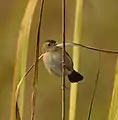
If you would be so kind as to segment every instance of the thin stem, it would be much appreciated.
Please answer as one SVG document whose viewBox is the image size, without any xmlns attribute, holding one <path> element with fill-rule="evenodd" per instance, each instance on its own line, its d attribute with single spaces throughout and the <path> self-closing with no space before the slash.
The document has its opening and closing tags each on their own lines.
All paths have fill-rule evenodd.
<svg viewBox="0 0 118 120">
<path fill-rule="evenodd" d="M 23 76 L 17 85 L 15 93 L 15 101 L 17 101 L 18 97 L 19 90 L 22 83 L 25 78 L 35 65 L 37 63 L 34 62 L 29 68 Z M 39 60 L 43 57 L 43 53 L 38 59 Z"/>
<path fill-rule="evenodd" d="M 38 27 L 37 36 L 36 51 L 36 57 L 35 66 L 34 77 L 33 86 L 32 84 L 33 89 L 32 93 L 31 108 L 31 120 L 34 120 L 35 113 L 36 99 L 37 88 L 38 82 L 38 64 L 39 50 L 40 35 L 41 27 L 42 19 L 44 4 L 44 0 L 41 0 L 41 1 L 40 5 L 41 3 L 40 9 L 40 13 L 39 18 L 40 16 L 39 20 L 39 24 Z"/>
<path fill-rule="evenodd" d="M 63 52 L 62 57 L 62 68 L 63 66 L 62 75 L 62 120 L 65 120 L 65 0 L 62 0 L 62 41 L 63 43 L 62 54 Z"/>
<path fill-rule="evenodd" d="M 118 54 L 118 51 L 112 50 L 102 49 L 98 48 L 85 45 L 78 43 L 71 43 L 69 42 L 64 44 L 67 46 L 78 46 L 88 49 L 95 51 L 101 52 L 114 54 Z M 62 43 L 61 43 L 56 46 L 60 46 L 61 48 L 62 44 Z"/>
<path fill-rule="evenodd" d="M 93 106 L 93 102 L 94 102 L 95 95 L 97 88 L 99 77 L 101 64 L 101 51 L 100 53 L 100 58 L 99 63 L 100 61 L 99 66 L 99 67 L 97 71 L 97 75 L 96 79 L 93 93 L 90 105 L 89 112 L 87 120 L 90 120 Z"/>
</svg>

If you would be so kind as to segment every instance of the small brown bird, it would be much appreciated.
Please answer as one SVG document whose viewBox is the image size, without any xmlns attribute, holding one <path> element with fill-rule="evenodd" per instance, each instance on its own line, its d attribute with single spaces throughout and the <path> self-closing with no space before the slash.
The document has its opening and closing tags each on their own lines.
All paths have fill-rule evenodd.
<svg viewBox="0 0 118 120">
<path fill-rule="evenodd" d="M 43 57 L 43 61 L 46 68 L 49 72 L 50 73 L 52 72 L 58 76 L 61 76 L 62 74 L 62 48 L 57 46 L 56 41 L 54 40 L 46 40 L 43 45 L 42 48 L 42 53 L 44 54 Z M 77 72 L 73 69 L 73 62 L 71 58 L 67 52 L 65 54 L 65 73 L 68 77 L 70 82 L 75 83 L 73 82 L 78 82 L 82 80 L 83 80 L 83 76 Z"/>
</svg>

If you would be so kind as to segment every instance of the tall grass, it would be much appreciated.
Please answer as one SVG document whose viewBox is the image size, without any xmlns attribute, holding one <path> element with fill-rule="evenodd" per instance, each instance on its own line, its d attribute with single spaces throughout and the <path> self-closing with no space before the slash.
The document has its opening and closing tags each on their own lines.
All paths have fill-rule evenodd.
<svg viewBox="0 0 118 120">
<path fill-rule="evenodd" d="M 74 41 L 72 42 L 76 43 L 80 43 L 81 30 L 82 18 L 82 12 L 83 0 L 76 0 L 76 4 L 75 19 L 74 34 Z M 72 83 L 71 86 L 70 97 L 70 101 L 69 116 L 69 120 L 75 120 L 76 118 L 76 110 L 77 104 L 76 106 L 77 96 L 78 84 L 76 83 Z M 73 55 L 74 69 L 78 70 L 79 68 L 79 47 L 73 47 Z"/>
<path fill-rule="evenodd" d="M 44 0 L 41 0 L 40 10 L 39 19 L 39 23 L 37 29 L 38 27 L 37 31 L 37 35 L 36 48 L 35 62 L 35 66 L 33 67 L 35 67 L 34 74 L 34 78 L 32 86 L 32 97 L 31 104 L 32 102 L 31 109 L 31 120 L 34 120 L 35 118 L 35 113 L 36 99 L 37 88 L 38 82 L 38 73 L 39 69 L 38 71 L 38 65 L 39 51 L 40 36 L 42 21 L 43 12 L 44 6 Z"/>
<path fill-rule="evenodd" d="M 10 116 L 10 120 L 14 120 L 16 119 L 15 116 L 15 95 L 16 85 L 20 79 L 21 79 L 24 74 L 26 70 L 27 54 L 29 39 L 30 31 L 31 27 L 31 23 L 32 21 L 35 8 L 38 1 L 39 0 L 29 0 L 28 4 L 25 11 L 21 24 L 21 27 L 19 33 L 17 48 L 16 56 L 16 60 L 14 72 L 13 85 L 12 95 L 11 104 Z M 19 111 L 20 118 L 22 119 L 23 111 L 23 105 L 24 93 L 25 81 L 21 86 L 20 88 L 19 95 L 17 103 Z"/>
</svg>

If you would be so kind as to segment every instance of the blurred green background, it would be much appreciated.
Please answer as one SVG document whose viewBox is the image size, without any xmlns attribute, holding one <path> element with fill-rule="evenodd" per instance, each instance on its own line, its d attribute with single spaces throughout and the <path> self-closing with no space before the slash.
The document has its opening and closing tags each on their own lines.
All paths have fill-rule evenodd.
<svg viewBox="0 0 118 120">
<path fill-rule="evenodd" d="M 100 72 L 99 80 L 95 97 L 93 109 L 92 108 L 91 120 L 107 120 L 112 91 L 114 75 L 115 65 L 116 56 L 111 54 L 101 53 L 102 59 L 101 65 L 99 59 L 99 53 L 81 48 L 80 51 L 80 70 L 84 77 L 84 81 L 79 84 L 78 92 L 77 111 L 77 116 L 76 120 L 87 120 L 88 112 L 95 82 L 97 74 L 97 70 L 100 66 L 101 71 Z M 0 0 L 0 59 L 1 63 L 0 72 L 0 120 L 8 120 L 10 111 L 10 104 L 12 85 L 13 72 L 14 68 L 15 59 L 17 44 L 17 40 L 21 21 L 28 1 L 26 0 L 9 0 Z M 118 2 L 117 0 L 84 0 L 83 11 L 82 31 L 81 42 L 83 44 L 101 48 L 109 49 L 113 49 L 117 50 L 118 48 L 117 44 L 118 34 L 117 35 L 118 27 L 118 10 L 117 6 Z M 36 120 L 61 120 L 61 79 L 53 75 L 49 75 L 41 61 L 39 64 L 39 81 L 37 97 L 36 112 Z M 41 33 L 41 43 L 47 39 L 55 39 L 59 42 L 61 42 L 61 1 L 47 0 L 45 3 Z M 66 25 L 66 33 L 67 41 L 72 41 L 73 39 L 74 16 L 75 8 L 75 0 L 68 0 L 67 4 Z M 27 68 L 33 63 L 34 59 L 35 45 L 36 37 L 36 33 L 39 11 L 39 3 L 36 9 L 32 26 L 30 38 L 28 59 Z M 27 77 L 25 95 L 24 116 L 24 120 L 30 120 L 30 111 L 31 85 L 33 77 L 33 71 Z M 67 103 L 66 101 L 67 111 L 66 116 L 68 119 L 68 101 L 70 86 L 67 80 L 67 86 L 69 87 L 66 91 L 67 95 L 66 97 Z M 73 48 L 69 47 L 68 50 L 71 55 L 72 49 Z"/>
</svg>

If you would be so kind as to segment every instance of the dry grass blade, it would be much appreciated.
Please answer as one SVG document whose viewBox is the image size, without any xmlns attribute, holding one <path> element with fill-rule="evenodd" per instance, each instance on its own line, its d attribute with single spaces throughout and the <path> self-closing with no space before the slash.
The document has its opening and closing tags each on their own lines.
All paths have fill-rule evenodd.
<svg viewBox="0 0 118 120">
<path fill-rule="evenodd" d="M 88 115 L 88 116 L 87 120 L 91 120 L 91 116 L 93 105 L 94 100 L 97 88 L 99 78 L 101 66 L 102 56 L 101 52 L 100 51 L 99 60 L 99 64 L 97 72 L 96 81 L 95 79 L 95 84 L 93 92 L 91 101 L 89 110 Z"/>
<path fill-rule="evenodd" d="M 29 68 L 23 76 L 17 85 L 15 93 L 15 100 L 17 101 L 19 90 L 22 83 L 25 78 L 28 74 L 33 68 L 35 65 L 35 61 Z M 38 59 L 39 60 L 43 57 L 43 53 Z"/>
<path fill-rule="evenodd" d="M 116 70 L 115 75 L 114 86 L 112 96 L 111 103 L 109 111 L 109 115 L 108 120 L 118 120 L 118 59 L 117 57 L 116 66 Z"/>
<path fill-rule="evenodd" d="M 32 20 L 34 11 L 35 9 L 36 4 L 38 0 L 29 0 L 28 5 L 27 5 L 25 13 L 22 20 L 21 27 L 19 33 L 17 49 L 16 58 L 15 68 L 14 72 L 13 85 L 12 95 L 11 104 L 10 116 L 10 120 L 14 120 L 17 119 L 15 115 L 15 106 L 16 108 L 15 104 L 16 106 L 15 95 L 16 85 L 17 83 L 22 77 L 25 72 L 26 68 L 27 54 L 29 38 L 31 25 Z M 17 103 L 18 103 L 17 106 L 19 110 L 20 117 L 22 120 L 23 110 L 23 105 L 24 91 L 24 87 L 25 83 L 23 83 L 20 90 L 19 97 Z M 20 107 L 19 105 L 20 102 Z M 17 110 L 16 111 L 17 113 Z"/>
<path fill-rule="evenodd" d="M 118 54 L 118 51 L 112 50 L 102 49 L 98 48 L 85 45 L 78 43 L 71 43 L 69 42 L 64 44 L 67 46 L 73 46 L 77 47 L 75 46 L 79 47 L 83 47 L 83 48 L 95 51 L 100 52 L 109 53 L 114 54 Z M 63 44 L 61 43 L 56 46 L 58 46 L 62 47 Z"/>
<path fill-rule="evenodd" d="M 76 4 L 75 17 L 74 33 L 74 41 L 72 42 L 76 43 L 80 43 L 81 30 L 82 20 L 82 12 L 83 0 L 76 0 Z M 70 101 L 69 116 L 69 120 L 75 120 L 76 118 L 76 112 L 77 102 L 77 98 L 78 84 L 76 83 L 72 84 L 71 83 L 70 97 Z M 77 70 L 79 69 L 79 49 L 78 47 L 74 47 L 73 50 L 73 55 L 74 69 Z"/>
<path fill-rule="evenodd" d="M 36 97 L 37 90 L 38 80 L 38 64 L 39 50 L 40 35 L 41 27 L 42 19 L 44 4 L 44 0 L 41 0 L 40 7 L 40 13 L 39 18 L 40 16 L 39 21 L 39 23 L 37 32 L 37 36 L 36 49 L 36 54 L 35 63 L 34 78 L 32 87 L 33 89 L 32 93 L 31 108 L 31 120 L 34 120 L 35 112 Z"/>
</svg>

